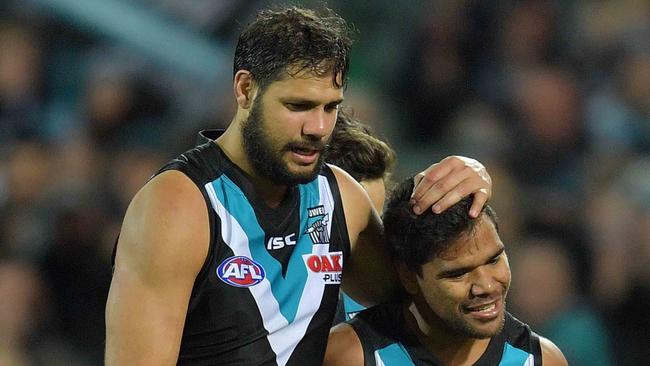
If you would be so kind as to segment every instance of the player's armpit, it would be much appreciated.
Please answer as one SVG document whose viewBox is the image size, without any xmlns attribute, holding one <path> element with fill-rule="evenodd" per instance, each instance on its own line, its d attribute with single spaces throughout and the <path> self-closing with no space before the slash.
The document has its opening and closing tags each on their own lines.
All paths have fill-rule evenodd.
<svg viewBox="0 0 650 366">
<path fill-rule="evenodd" d="M 567 366 L 568 363 L 560 349 L 552 342 L 546 338 L 540 336 L 540 344 L 542 352 L 542 366 Z"/>
<path fill-rule="evenodd" d="M 383 236 L 383 229 L 380 218 L 374 209 L 370 199 L 364 189 L 348 174 L 336 167 L 332 167 L 337 179 L 342 198 L 350 242 L 350 256 L 344 264 L 342 285 L 343 291 L 362 305 L 368 306 L 394 299 L 401 289 L 398 278 L 387 251 Z"/>
<path fill-rule="evenodd" d="M 361 343 L 354 329 L 348 324 L 342 323 L 331 329 L 328 341 L 323 366 L 364 366 L 364 355 Z"/>
<path fill-rule="evenodd" d="M 168 171 L 154 178 L 135 196 L 126 213 L 117 249 L 115 268 L 106 308 L 106 323 L 107 331 L 105 360 L 107 365 L 176 365 L 188 303 L 194 281 L 206 258 L 209 242 L 209 224 L 206 204 L 200 192 L 187 176 L 177 171 Z"/>
</svg>

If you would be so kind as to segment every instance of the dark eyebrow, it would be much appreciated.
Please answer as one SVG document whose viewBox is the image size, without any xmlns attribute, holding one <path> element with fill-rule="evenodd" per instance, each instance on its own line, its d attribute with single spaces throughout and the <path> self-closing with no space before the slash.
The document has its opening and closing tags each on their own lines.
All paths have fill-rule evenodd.
<svg viewBox="0 0 650 366">
<path fill-rule="evenodd" d="M 318 105 L 318 103 L 314 102 L 315 101 L 296 99 L 286 99 L 288 100 L 283 100 L 283 103 L 287 104 L 291 104 L 304 106 L 312 108 Z"/>
<path fill-rule="evenodd" d="M 282 100 L 281 99 L 282 103 L 291 104 L 296 104 L 308 106 L 313 107 L 318 105 L 321 104 L 312 100 L 308 100 L 297 98 L 287 98 Z M 344 101 L 343 100 L 342 98 L 333 101 L 326 104 L 326 106 L 335 106 L 340 104 Z"/>
<path fill-rule="evenodd" d="M 341 98 L 327 104 L 329 106 L 335 106 L 341 104 L 343 101 L 343 99 Z"/>
<path fill-rule="evenodd" d="M 437 279 L 442 279 L 442 278 L 458 276 L 471 271 L 477 267 L 473 266 L 467 266 L 463 267 L 453 268 L 439 272 L 436 276 Z M 483 265 L 488 264 L 494 260 L 498 257 L 505 251 L 505 246 L 501 245 L 497 252 L 486 261 Z"/>
</svg>

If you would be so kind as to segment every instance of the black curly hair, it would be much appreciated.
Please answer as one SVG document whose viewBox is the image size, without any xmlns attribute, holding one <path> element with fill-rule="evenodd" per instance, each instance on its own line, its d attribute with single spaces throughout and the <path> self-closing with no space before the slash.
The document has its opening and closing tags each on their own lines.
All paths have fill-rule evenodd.
<svg viewBox="0 0 650 366">
<path fill-rule="evenodd" d="M 466 197 L 440 214 L 435 214 L 430 209 L 420 215 L 413 214 L 412 206 L 409 202 L 414 185 L 413 179 L 409 178 L 403 181 L 394 188 L 387 203 L 383 218 L 385 236 L 388 247 L 395 261 L 404 263 L 411 270 L 422 276 L 422 265 L 449 249 L 456 240 L 467 234 L 471 234 L 479 220 L 471 217 L 469 211 L 473 198 L 473 194 Z M 494 224 L 498 233 L 498 219 L 495 212 L 489 205 L 484 205 L 481 215 L 486 215 Z"/>
<path fill-rule="evenodd" d="M 235 51 L 233 76 L 240 70 L 248 70 L 262 89 L 274 81 L 280 80 L 286 75 L 294 76 L 304 71 L 308 71 L 319 76 L 332 75 L 334 87 L 340 88 L 346 86 L 349 67 L 349 55 L 352 42 L 350 29 L 344 19 L 329 9 L 324 7 L 318 12 L 293 6 L 261 11 L 254 22 L 241 32 Z"/>
</svg>

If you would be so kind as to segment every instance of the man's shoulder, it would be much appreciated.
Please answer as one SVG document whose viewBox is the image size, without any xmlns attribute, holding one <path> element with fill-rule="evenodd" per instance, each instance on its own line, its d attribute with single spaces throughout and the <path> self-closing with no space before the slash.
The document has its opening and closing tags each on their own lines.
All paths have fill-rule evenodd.
<svg viewBox="0 0 650 366">
<path fill-rule="evenodd" d="M 510 313 L 506 311 L 505 316 L 505 323 L 501 334 L 507 343 L 527 345 L 532 341 L 538 342 L 539 336 L 532 330 L 530 326 L 519 319 Z"/>
<path fill-rule="evenodd" d="M 568 364 L 561 350 L 551 341 L 533 331 L 529 325 L 518 319 L 510 313 L 506 312 L 506 323 L 504 330 L 507 334 L 507 341 L 513 345 L 518 346 L 528 351 L 536 353 L 541 357 L 545 366 L 549 365 L 552 366 L 556 365 L 561 366 Z"/>
<path fill-rule="evenodd" d="M 359 312 L 350 322 L 356 319 L 360 319 L 358 320 L 372 323 L 377 322 L 385 322 L 390 319 L 399 318 L 403 318 L 402 311 L 402 305 L 394 303 L 383 303 L 365 309 Z"/>
<path fill-rule="evenodd" d="M 359 338 L 365 341 L 376 341 L 380 338 L 399 338 L 404 331 L 403 327 L 405 323 L 402 311 L 402 306 L 398 304 L 380 304 L 366 309 L 360 312 L 353 318 L 346 322 L 359 334 Z"/>
<path fill-rule="evenodd" d="M 177 171 L 167 171 L 156 176 L 147 183 L 135 196 L 128 207 L 122 227 L 116 253 L 116 271 L 120 271 L 120 260 L 127 262 L 126 268 L 138 267 L 151 273 L 161 273 L 184 263 L 187 268 L 192 269 L 199 268 L 205 257 L 208 239 L 206 204 L 197 188 L 187 176 Z"/>
<path fill-rule="evenodd" d="M 154 176 L 158 175 L 166 171 L 175 170 L 182 172 L 198 185 L 202 185 L 211 180 L 213 180 L 220 175 L 223 170 L 224 162 L 223 155 L 219 147 L 214 141 L 211 140 L 195 146 L 178 155 L 162 166 Z"/>
</svg>

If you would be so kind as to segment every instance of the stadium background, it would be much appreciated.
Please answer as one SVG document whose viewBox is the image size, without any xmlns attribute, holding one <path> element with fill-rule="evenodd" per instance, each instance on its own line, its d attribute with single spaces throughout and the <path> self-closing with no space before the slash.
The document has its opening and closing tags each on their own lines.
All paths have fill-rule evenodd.
<svg viewBox="0 0 650 366">
<path fill-rule="evenodd" d="M 400 159 L 394 179 L 399 179 L 448 154 L 464 154 L 481 160 L 493 176 L 495 190 L 492 203 L 501 217 L 502 235 L 511 257 L 513 284 L 508 303 L 511 311 L 560 346 L 572 365 L 642 365 L 650 358 L 650 43 L 650 2 L 641 0 L 529 1 L 381 0 L 369 1 L 330 0 L 328 4 L 356 26 L 357 32 L 346 104 L 394 145 Z M 0 365 L 101 365 L 104 333 L 103 310 L 110 278 L 110 253 L 125 209 L 131 197 L 163 161 L 192 146 L 197 129 L 225 126 L 232 115 L 231 60 L 237 32 L 266 1 L 219 0 L 3 0 L 0 4 L 0 312 Z"/>
</svg>

